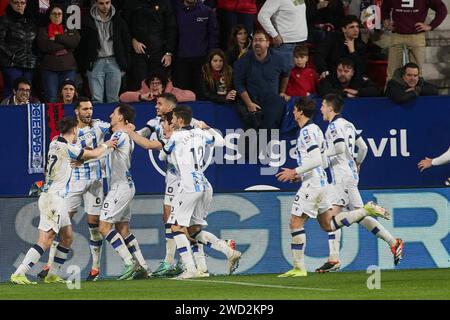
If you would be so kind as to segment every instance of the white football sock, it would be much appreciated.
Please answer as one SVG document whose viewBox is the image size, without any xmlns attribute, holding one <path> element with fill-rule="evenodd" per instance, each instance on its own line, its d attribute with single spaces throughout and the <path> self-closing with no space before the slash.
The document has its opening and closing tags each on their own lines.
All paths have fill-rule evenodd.
<svg viewBox="0 0 450 320">
<path fill-rule="evenodd" d="M 300 228 L 302 229 L 296 229 L 292 230 L 291 235 L 292 236 L 291 251 L 293 259 L 293 264 L 294 268 L 304 270 L 306 270 L 305 266 L 304 257 L 304 252 L 306 244 L 306 237 L 304 228 Z"/>
<path fill-rule="evenodd" d="M 34 244 L 28 251 L 22 263 L 17 269 L 14 273 L 16 275 L 24 275 L 37 263 L 44 252 L 43 248 L 37 244 Z"/>
</svg>

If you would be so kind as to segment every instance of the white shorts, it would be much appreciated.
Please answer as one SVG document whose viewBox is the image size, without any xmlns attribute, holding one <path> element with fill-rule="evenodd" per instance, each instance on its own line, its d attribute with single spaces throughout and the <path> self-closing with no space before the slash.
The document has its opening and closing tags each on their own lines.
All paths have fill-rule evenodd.
<svg viewBox="0 0 450 320">
<path fill-rule="evenodd" d="M 125 222 L 129 222 L 131 219 L 131 212 L 130 205 L 135 193 L 135 187 L 129 188 L 131 187 L 127 184 L 123 185 L 113 185 L 109 191 L 103 203 L 100 216 L 100 220 L 110 223 Z"/>
<path fill-rule="evenodd" d="M 103 180 L 77 180 L 75 181 L 71 180 L 69 186 L 68 198 L 69 212 L 75 212 L 83 201 L 85 212 L 91 215 L 100 215 L 100 211 L 102 207 L 103 197 Z"/>
<path fill-rule="evenodd" d="M 297 216 L 301 216 L 303 213 L 307 215 L 312 218 L 317 218 L 317 215 L 325 212 L 332 207 L 327 197 L 327 187 L 301 187 L 297 193 L 294 200 L 291 212 L 291 214 Z"/>
<path fill-rule="evenodd" d="M 358 182 L 351 178 L 349 179 L 344 179 L 342 182 L 334 184 L 330 184 L 328 188 L 328 198 L 331 204 L 349 208 L 350 210 L 354 210 L 356 208 L 362 208 L 364 204 L 363 203 L 360 193 L 358 189 Z"/>
<path fill-rule="evenodd" d="M 177 224 L 181 226 L 188 227 L 194 225 L 208 226 L 206 219 L 212 198 L 212 189 L 210 188 L 205 191 L 189 193 L 184 193 L 182 189 L 179 189 L 179 191 L 174 199 L 171 213 L 167 223 L 172 224 Z"/>
<path fill-rule="evenodd" d="M 62 197 L 56 193 L 43 192 L 40 196 L 38 201 L 38 205 L 40 212 L 40 219 L 38 228 L 46 232 L 53 228 L 55 233 L 59 233 L 60 229 L 67 226 L 71 225 L 71 221 L 68 212 L 68 204 L 67 199 Z"/>
<path fill-rule="evenodd" d="M 179 178 L 176 176 L 167 172 L 166 175 L 166 186 L 164 200 L 164 205 L 172 206 L 172 203 L 180 185 Z"/>
</svg>

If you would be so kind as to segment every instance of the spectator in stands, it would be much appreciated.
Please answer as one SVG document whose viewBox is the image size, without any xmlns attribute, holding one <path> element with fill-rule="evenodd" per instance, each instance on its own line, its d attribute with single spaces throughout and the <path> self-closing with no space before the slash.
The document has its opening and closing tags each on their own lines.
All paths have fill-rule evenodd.
<svg viewBox="0 0 450 320">
<path fill-rule="evenodd" d="M 414 1 L 409 1 L 407 5 L 405 1 L 397 0 L 384 0 L 381 9 L 384 28 L 392 31 L 390 42 L 388 60 L 387 79 L 390 79 L 397 68 L 401 67 L 406 62 L 413 62 L 422 67 L 425 60 L 425 49 L 426 43 L 425 36 L 425 32 L 434 29 L 440 25 L 447 15 L 447 9 L 442 0 Z M 433 20 L 430 24 L 425 23 L 430 7 L 435 12 L 435 16 Z M 408 61 L 403 62 L 403 49 L 405 46 L 408 51 Z"/>
<path fill-rule="evenodd" d="M 226 54 L 227 61 L 230 66 L 233 66 L 234 62 L 237 60 L 251 48 L 251 38 L 246 29 L 244 25 L 238 23 L 233 29 L 230 36 L 228 47 Z"/>
<path fill-rule="evenodd" d="M 244 124 L 244 128 L 258 128 L 272 129 L 279 128 L 283 114 L 285 103 L 284 99 L 279 95 L 284 95 L 287 85 L 289 77 L 289 67 L 282 55 L 270 48 L 270 37 L 264 30 L 257 30 L 254 34 L 252 45 L 253 50 L 248 52 L 234 64 L 233 77 L 234 87 L 236 88 L 239 99 L 236 104 L 237 110 Z"/>
<path fill-rule="evenodd" d="M 368 97 L 373 97 L 382 95 L 382 90 L 375 85 L 371 80 L 355 73 L 355 68 L 353 60 L 346 58 L 342 58 L 338 63 L 336 70 L 321 81 L 319 85 L 319 94 L 323 97 L 330 93 L 340 94 L 343 98 Z"/>
<path fill-rule="evenodd" d="M 59 94 L 58 102 L 65 104 L 72 104 L 78 99 L 78 95 L 76 83 L 74 81 L 70 79 L 65 79 L 61 85 L 61 86 Z"/>
<path fill-rule="evenodd" d="M 4 84 L 3 97 L 12 95 L 12 87 L 14 80 L 20 77 L 26 77 L 31 82 L 33 77 L 33 73 L 37 62 L 37 57 L 33 49 L 33 44 L 37 33 L 36 26 L 25 13 L 25 9 L 27 4 L 27 0 L 10 0 L 5 16 L 0 17 L 0 65 L 4 79 Z"/>
<path fill-rule="evenodd" d="M 80 34 L 76 29 L 69 30 L 63 26 L 63 10 L 61 6 L 57 5 L 51 5 L 47 12 L 48 19 L 48 23 L 46 27 L 40 27 L 37 39 L 38 47 L 42 57 L 40 62 L 40 66 L 42 71 L 42 78 L 47 102 L 57 102 L 58 98 L 58 90 L 65 79 L 75 80 L 77 65 L 72 51 L 78 46 L 80 39 Z"/>
<path fill-rule="evenodd" d="M 232 69 L 226 61 L 224 52 L 220 49 L 212 49 L 208 56 L 207 61 L 202 68 L 203 79 L 202 83 L 200 100 L 209 100 L 221 104 L 234 102 L 236 97 L 236 90 L 233 90 L 232 85 Z"/>
<path fill-rule="evenodd" d="M 317 71 L 322 79 L 323 78 L 337 68 L 336 67 L 339 60 L 344 57 L 350 58 L 355 63 L 355 71 L 357 74 L 364 75 L 366 63 L 365 61 L 366 45 L 359 37 L 360 20 L 355 16 L 349 15 L 344 17 L 341 32 L 330 33 L 326 39 L 318 46 L 315 58 L 315 63 Z"/>
<path fill-rule="evenodd" d="M 121 86 L 122 76 L 129 66 L 131 50 L 131 40 L 127 25 L 111 2 L 111 0 L 96 0 L 89 13 L 82 21 L 81 33 L 82 37 L 79 49 L 79 68 L 82 73 L 87 72 L 87 76 L 92 97 L 92 103 L 98 103 L 106 102 L 109 103 L 119 101 L 119 93 Z"/>
<path fill-rule="evenodd" d="M 415 63 L 406 63 L 403 67 L 396 70 L 391 80 L 389 80 L 386 89 L 386 96 L 390 97 L 395 102 L 401 104 L 412 100 L 419 96 L 425 96 L 438 95 L 438 88 L 432 84 L 424 80 L 420 75 L 420 67 Z"/>
<path fill-rule="evenodd" d="M 306 11 L 308 26 L 308 39 L 316 45 L 326 38 L 328 32 L 332 32 L 339 29 L 341 27 L 344 16 L 344 8 L 341 0 L 305 0 L 306 7 Z"/>
<path fill-rule="evenodd" d="M 308 32 L 306 14 L 306 6 L 304 1 L 280 0 L 271 0 L 264 3 L 258 14 L 258 20 L 263 28 L 272 38 L 272 43 L 275 49 L 283 55 L 290 68 L 294 67 L 293 58 L 293 51 L 295 46 L 307 40 Z"/>
<path fill-rule="evenodd" d="M 239 24 L 244 26 L 248 34 L 252 36 L 254 29 L 254 23 L 256 18 L 257 8 L 257 0 L 214 0 L 209 2 L 212 8 L 216 8 L 216 12 L 220 27 L 220 47 L 225 50 L 229 38 L 234 28 Z"/>
<path fill-rule="evenodd" d="M 188 90 L 184 90 L 174 87 L 171 81 L 166 77 L 165 72 L 161 71 L 162 72 L 155 72 L 151 74 L 142 81 L 140 91 L 131 91 L 125 92 L 120 95 L 120 101 L 125 103 L 140 102 L 146 102 L 155 101 L 158 96 L 163 93 L 172 93 L 176 97 L 178 102 L 196 101 L 196 97 L 194 93 Z"/>
<path fill-rule="evenodd" d="M 307 45 L 299 45 L 294 48 L 294 59 L 295 67 L 291 70 L 289 80 L 286 91 L 286 100 L 289 100 L 291 96 L 306 96 L 313 95 L 317 93 L 318 78 L 317 72 L 312 68 L 308 66 L 309 54 L 309 50 Z"/>
<path fill-rule="evenodd" d="M 40 103 L 37 99 L 31 96 L 31 82 L 25 77 L 19 77 L 14 80 L 13 89 L 13 94 L 6 98 L 1 102 L 1 105 L 21 105 L 31 103 Z"/>
<path fill-rule="evenodd" d="M 171 0 L 127 0 L 124 4 L 124 17 L 128 24 L 132 41 L 131 68 L 128 74 L 128 90 L 138 90 L 142 81 L 149 73 L 155 72 L 163 68 L 164 72 L 168 73 L 168 68 L 172 63 L 172 57 L 175 51 L 177 34 L 176 19 L 172 7 Z"/>
<path fill-rule="evenodd" d="M 218 44 L 219 28 L 216 17 L 211 8 L 196 0 L 178 0 L 175 4 L 175 10 L 178 29 L 178 48 L 174 63 L 173 76 L 174 83 L 177 87 L 194 91 L 197 96 L 201 96 L 202 76 L 202 67 L 205 62 L 207 54 L 211 49 L 218 48 Z"/>
</svg>

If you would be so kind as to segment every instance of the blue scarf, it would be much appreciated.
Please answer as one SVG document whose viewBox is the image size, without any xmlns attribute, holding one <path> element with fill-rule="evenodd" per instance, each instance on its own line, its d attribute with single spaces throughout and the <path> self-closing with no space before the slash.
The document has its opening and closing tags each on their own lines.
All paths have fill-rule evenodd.
<svg viewBox="0 0 450 320">
<path fill-rule="evenodd" d="M 44 104 L 30 104 L 30 102 L 27 106 L 28 112 L 28 174 L 40 173 L 44 173 L 46 160 L 46 132 L 45 113 L 45 109 Z"/>
</svg>

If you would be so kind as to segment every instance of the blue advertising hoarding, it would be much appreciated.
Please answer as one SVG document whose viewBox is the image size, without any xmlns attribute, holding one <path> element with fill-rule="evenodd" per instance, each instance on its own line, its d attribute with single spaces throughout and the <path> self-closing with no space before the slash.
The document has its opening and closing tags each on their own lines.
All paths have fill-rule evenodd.
<svg viewBox="0 0 450 320">
<path fill-rule="evenodd" d="M 417 163 L 426 156 L 435 157 L 446 151 L 450 143 L 450 97 L 420 97 L 415 101 L 402 105 L 396 105 L 386 98 L 371 98 L 347 99 L 343 115 L 360 130 L 368 145 L 369 151 L 361 170 L 360 189 L 385 188 L 436 187 L 443 186 L 444 181 L 450 174 L 450 166 L 436 167 L 421 173 L 417 169 Z M 205 172 L 217 192 L 239 192 L 256 185 L 268 185 L 283 191 L 294 191 L 294 185 L 278 183 L 273 175 L 282 166 L 295 167 L 295 133 L 281 135 L 276 144 L 280 145 L 283 152 L 274 149 L 271 160 L 259 151 L 258 158 L 254 159 L 257 164 L 251 164 L 238 150 L 237 136 L 244 133 L 239 131 L 240 121 L 233 107 L 229 105 L 219 105 L 207 102 L 197 102 L 189 104 L 193 107 L 195 117 L 203 120 L 212 126 L 219 129 L 226 138 L 226 148 L 215 149 L 215 156 Z M 0 117 L 5 120 L 0 130 L 3 140 L 0 160 L 1 172 L 0 196 L 27 196 L 31 183 L 43 178 L 43 174 L 28 174 L 28 148 L 27 111 L 25 106 L 0 107 Z M 157 154 L 137 147 L 133 153 L 132 170 L 138 194 L 160 193 L 164 190 L 163 165 L 157 161 Z M 141 129 L 150 118 L 155 116 L 154 104 L 136 104 L 137 117 L 136 127 Z M 108 121 L 114 105 L 95 105 L 93 117 Z M 318 110 L 315 121 L 325 130 L 326 126 Z M 73 111 L 71 106 L 66 106 L 66 114 L 71 115 Z M 261 134 L 259 138 L 260 142 L 267 138 L 265 134 Z M 321 101 L 317 101 L 319 109 Z"/>
<path fill-rule="evenodd" d="M 235 239 L 238 249 L 244 253 L 237 273 L 281 273 L 291 268 L 291 264 L 289 218 L 294 192 L 244 192 L 246 193 L 215 194 L 209 216 L 207 230 L 224 239 Z M 394 236 L 402 238 L 405 243 L 404 259 L 397 268 L 403 269 L 420 268 L 450 268 L 450 188 L 362 191 L 363 201 L 375 200 L 392 212 L 392 220 L 379 220 Z M 29 247 L 37 240 L 39 216 L 36 198 L 3 198 L 0 203 L 0 281 L 6 281 L 22 260 Z M 131 207 L 132 215 L 131 227 L 140 244 L 141 249 L 151 268 L 155 270 L 165 253 L 164 229 L 161 222 L 162 196 L 149 195 L 135 197 Z M 342 270 L 366 270 L 367 266 L 376 265 L 383 269 L 394 269 L 393 259 L 388 245 L 359 225 L 343 228 L 341 250 Z M 73 217 L 74 239 L 71 253 L 65 267 L 72 265 L 79 266 L 84 276 L 89 272 L 91 263 L 89 244 L 89 233 L 82 209 Z M 310 218 L 305 227 L 307 240 L 305 252 L 307 269 L 311 272 L 327 259 L 328 253 L 327 233 L 321 231 L 316 220 Z M 101 268 L 104 277 L 119 275 L 123 263 L 108 243 L 104 243 Z M 224 256 L 206 247 L 208 270 L 214 274 L 224 274 L 227 270 L 227 262 Z M 49 257 L 45 254 L 40 261 L 31 271 L 30 275 L 36 275 Z"/>
</svg>

